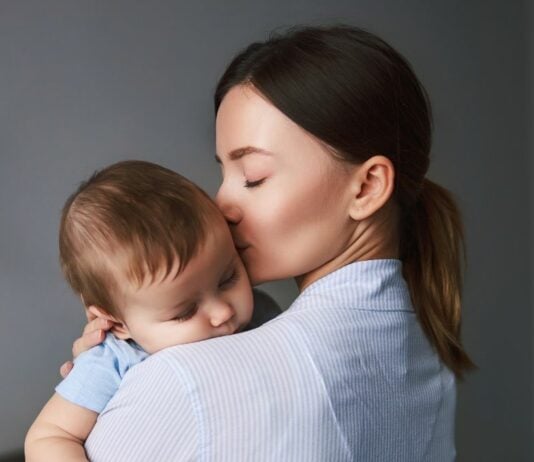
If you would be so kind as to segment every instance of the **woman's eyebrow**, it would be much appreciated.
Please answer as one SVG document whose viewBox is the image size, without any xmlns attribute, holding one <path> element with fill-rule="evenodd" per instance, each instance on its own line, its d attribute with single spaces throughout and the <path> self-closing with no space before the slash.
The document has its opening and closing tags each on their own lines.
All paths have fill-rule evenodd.
<svg viewBox="0 0 534 462">
<path fill-rule="evenodd" d="M 272 152 L 268 151 L 264 149 L 252 146 L 245 146 L 247 147 L 238 148 L 233 150 L 228 154 L 228 158 L 232 161 L 237 160 L 247 155 L 255 153 L 258 154 L 272 155 Z M 215 158 L 216 162 L 222 163 L 221 159 L 216 153 Z"/>
</svg>

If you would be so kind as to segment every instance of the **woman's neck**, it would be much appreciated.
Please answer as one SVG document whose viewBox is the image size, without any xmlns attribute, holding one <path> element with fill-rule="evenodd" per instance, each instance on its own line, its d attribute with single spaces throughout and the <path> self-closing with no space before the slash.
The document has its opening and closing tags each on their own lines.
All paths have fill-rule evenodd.
<svg viewBox="0 0 534 462">
<path fill-rule="evenodd" d="M 390 208 L 386 206 L 372 216 L 355 224 L 354 230 L 351 238 L 348 244 L 341 254 L 312 271 L 294 278 L 300 292 L 317 280 L 336 270 L 353 262 L 377 259 L 399 259 L 399 247 L 398 222 L 396 209 Z"/>
</svg>

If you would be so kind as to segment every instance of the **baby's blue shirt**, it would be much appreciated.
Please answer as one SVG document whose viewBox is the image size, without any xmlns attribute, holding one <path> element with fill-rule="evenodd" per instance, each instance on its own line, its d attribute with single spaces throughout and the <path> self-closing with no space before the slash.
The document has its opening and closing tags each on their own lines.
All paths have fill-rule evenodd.
<svg viewBox="0 0 534 462">
<path fill-rule="evenodd" d="M 144 360 L 149 355 L 139 345 L 130 340 L 126 341 L 118 339 L 111 333 L 107 333 L 104 342 L 79 355 L 74 361 L 74 367 L 66 378 L 57 385 L 55 391 L 65 399 L 73 403 L 96 412 L 100 413 L 118 389 L 124 375 L 129 369 Z"/>
</svg>

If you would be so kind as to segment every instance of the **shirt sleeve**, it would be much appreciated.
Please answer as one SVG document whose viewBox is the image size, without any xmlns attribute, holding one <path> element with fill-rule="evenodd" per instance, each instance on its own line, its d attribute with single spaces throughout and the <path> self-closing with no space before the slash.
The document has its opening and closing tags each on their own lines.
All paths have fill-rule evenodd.
<svg viewBox="0 0 534 462">
<path fill-rule="evenodd" d="M 118 391 L 98 419 L 85 444 L 85 449 L 91 461 L 96 462 L 102 461 L 129 462 L 153 460 L 171 460 L 190 461 L 199 459 L 199 418 L 191 396 L 193 396 L 187 381 L 183 379 L 183 374 L 175 371 L 176 365 L 170 366 L 156 354 L 128 372 L 124 378 Z"/>
<path fill-rule="evenodd" d="M 55 391 L 65 399 L 73 403 L 98 413 L 102 412 L 111 398 L 116 392 L 126 371 L 141 361 L 146 357 L 146 353 L 139 349 L 132 346 L 125 341 L 116 339 L 112 334 L 108 333 L 104 342 L 88 350 L 75 359 L 73 368 L 66 378 L 56 386 Z"/>
</svg>

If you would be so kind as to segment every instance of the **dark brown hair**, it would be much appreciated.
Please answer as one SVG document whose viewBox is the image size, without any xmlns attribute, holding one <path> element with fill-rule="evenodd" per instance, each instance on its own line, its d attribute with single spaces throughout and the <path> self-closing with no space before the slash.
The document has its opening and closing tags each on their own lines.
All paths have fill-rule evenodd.
<svg viewBox="0 0 534 462">
<path fill-rule="evenodd" d="M 399 245 L 404 277 L 407 281 L 416 312 L 426 334 L 445 364 L 459 377 L 474 365 L 464 350 L 460 339 L 462 278 L 464 259 L 464 240 L 460 213 L 450 193 L 425 177 L 429 164 L 432 125 L 430 104 L 426 93 L 406 59 L 379 37 L 356 27 L 338 25 L 329 27 L 296 27 L 285 33 L 272 35 L 268 40 L 252 44 L 235 56 L 218 83 L 214 96 L 216 113 L 227 91 L 237 85 L 251 85 L 294 122 L 335 150 L 336 157 L 357 165 L 378 154 L 388 157 L 396 168 L 394 198 L 401 212 Z"/>
<path fill-rule="evenodd" d="M 120 292 L 115 275 L 120 271 L 129 281 L 139 285 L 148 277 L 153 279 L 158 272 L 163 271 L 165 278 L 169 274 L 175 261 L 179 263 L 178 274 L 185 267 L 204 241 L 211 219 L 217 216 L 222 220 L 222 216 L 207 194 L 187 179 L 173 171 L 152 163 L 143 161 L 123 161 L 96 172 L 69 197 L 62 210 L 59 237 L 60 265 L 67 281 L 75 292 L 82 296 L 86 306 L 95 305 L 120 318 Z"/>
</svg>

